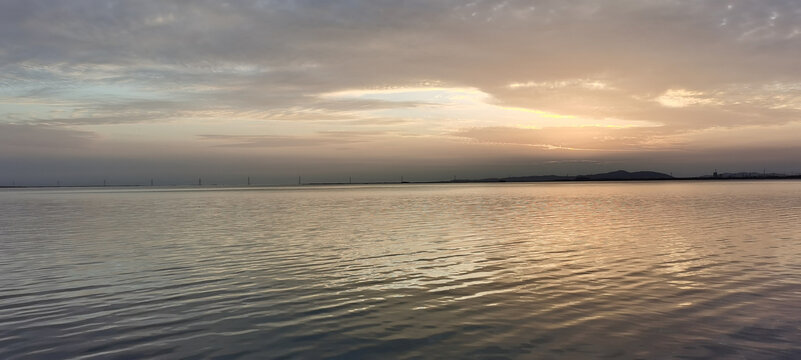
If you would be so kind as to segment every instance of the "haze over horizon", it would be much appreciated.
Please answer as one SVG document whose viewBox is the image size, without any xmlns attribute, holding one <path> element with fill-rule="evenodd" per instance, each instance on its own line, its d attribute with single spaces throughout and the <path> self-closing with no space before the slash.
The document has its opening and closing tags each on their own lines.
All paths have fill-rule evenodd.
<svg viewBox="0 0 801 360">
<path fill-rule="evenodd" d="M 261 184 L 291 184 L 302 174 L 304 181 L 393 181 L 402 176 L 411 181 L 555 174 L 587 174 L 618 170 L 652 170 L 683 176 L 742 171 L 801 172 L 801 66 L 801 3 L 794 1 L 486 1 L 67 1 L 7 1 L 0 2 L 0 185 L 97 184 L 106 179 L 112 184 L 179 183 L 242 183 L 248 175 Z"/>
</svg>

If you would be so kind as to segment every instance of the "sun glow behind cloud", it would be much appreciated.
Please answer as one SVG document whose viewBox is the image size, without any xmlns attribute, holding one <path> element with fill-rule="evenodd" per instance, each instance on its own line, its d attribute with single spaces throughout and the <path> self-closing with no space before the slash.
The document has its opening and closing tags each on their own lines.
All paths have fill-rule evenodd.
<svg viewBox="0 0 801 360">
<path fill-rule="evenodd" d="M 438 131 L 450 131 L 475 127 L 504 127 L 527 128 L 566 127 L 584 127 L 588 126 L 617 127 L 659 126 L 659 124 L 642 121 L 634 121 L 606 118 L 590 118 L 566 114 L 560 114 L 541 110 L 501 105 L 489 94 L 475 88 L 443 87 L 395 87 L 372 89 L 353 89 L 322 94 L 321 98 L 334 99 L 361 99 L 378 100 L 394 103 L 414 103 L 418 106 L 361 111 L 362 115 L 368 117 L 388 117 L 414 120 L 412 128 L 421 133 L 434 133 Z"/>
</svg>

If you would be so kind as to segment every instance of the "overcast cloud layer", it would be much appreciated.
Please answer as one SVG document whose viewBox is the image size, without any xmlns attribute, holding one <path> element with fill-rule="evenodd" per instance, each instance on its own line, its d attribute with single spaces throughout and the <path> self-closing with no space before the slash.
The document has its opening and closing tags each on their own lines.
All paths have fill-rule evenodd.
<svg viewBox="0 0 801 360">
<path fill-rule="evenodd" d="M 288 183 L 303 175 L 310 181 L 338 181 L 351 176 L 363 180 L 394 180 L 401 175 L 417 180 L 559 173 L 588 173 L 618 169 L 670 171 L 677 175 L 701 175 L 713 170 L 801 172 L 801 65 L 801 3 L 794 1 L 313 1 L 6 1 L 0 2 L 0 183 L 97 183 L 108 177 L 119 183 L 146 183 L 151 177 L 174 183 L 194 181 L 201 176 L 223 183 L 237 183 L 249 175 L 264 183 Z"/>
</svg>

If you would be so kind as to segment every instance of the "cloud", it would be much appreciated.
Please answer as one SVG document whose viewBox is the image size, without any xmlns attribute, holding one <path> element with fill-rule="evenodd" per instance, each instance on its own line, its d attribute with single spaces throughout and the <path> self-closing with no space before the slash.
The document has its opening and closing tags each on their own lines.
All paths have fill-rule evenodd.
<svg viewBox="0 0 801 360">
<path fill-rule="evenodd" d="M 801 84 L 801 72 L 792 60 L 801 54 L 797 40 L 798 4 L 786 1 L 720 3 L 656 2 L 621 1 L 607 4 L 593 2 L 511 1 L 500 4 L 488 2 L 426 2 L 420 1 L 323 3 L 312 1 L 239 1 L 234 3 L 149 1 L 133 2 L 85 0 L 66 3 L 14 1 L 3 3 L 3 26 L 4 70 L 15 83 L 36 83 L 61 86 L 65 91 L 102 85 L 127 86 L 142 92 L 157 89 L 162 97 L 185 97 L 188 103 L 201 99 L 206 107 L 262 109 L 307 107 L 329 111 L 331 107 L 352 110 L 378 105 L 342 100 L 322 105 L 313 96 L 339 90 L 386 86 L 412 86 L 428 81 L 451 86 L 471 86 L 490 94 L 498 103 L 562 113 L 579 103 L 596 100 L 611 113 L 632 106 L 646 107 L 650 98 L 661 98 L 665 104 L 704 104 L 707 100 L 670 92 L 683 90 L 714 94 L 723 87 L 754 87 L 770 81 Z M 660 108 L 651 108 L 648 115 L 660 116 Z M 609 94 L 590 94 L 604 89 Z M 779 100 L 769 106 L 783 106 Z"/>
<path fill-rule="evenodd" d="M 580 151 L 639 151 L 675 149 L 676 144 L 666 137 L 663 129 L 648 127 L 630 127 L 626 128 L 614 127 L 584 126 L 586 127 L 553 127 L 538 129 L 523 129 L 507 127 L 474 128 L 455 132 L 453 136 L 468 138 L 481 143 L 490 143 L 532 146 L 547 150 L 556 149 Z"/>
<path fill-rule="evenodd" d="M 87 147 L 96 137 L 95 133 L 84 131 L 62 129 L 58 127 L 22 124 L 8 124 L 0 123 L 0 151 L 4 156 L 9 156 L 27 153 L 38 153 L 63 150 L 64 149 L 82 149 Z"/>
<path fill-rule="evenodd" d="M 200 139 L 217 142 L 219 147 L 234 147 L 238 148 L 257 147 L 263 148 L 282 147 L 300 147 L 304 148 L 329 145 L 343 145 L 371 141 L 380 136 L 385 135 L 383 132 L 358 132 L 336 131 L 323 131 L 311 136 L 290 136 L 268 135 L 235 135 L 209 134 L 199 135 Z"/>
<path fill-rule="evenodd" d="M 670 89 L 655 99 L 659 103 L 664 106 L 678 108 L 694 105 L 700 105 L 713 104 L 715 101 L 708 97 L 706 98 L 702 92 L 692 91 L 684 89 Z"/>
</svg>

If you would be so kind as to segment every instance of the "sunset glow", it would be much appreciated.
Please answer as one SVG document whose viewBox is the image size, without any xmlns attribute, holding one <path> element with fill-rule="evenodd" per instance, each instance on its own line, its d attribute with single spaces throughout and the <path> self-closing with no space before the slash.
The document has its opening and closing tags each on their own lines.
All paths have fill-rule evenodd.
<svg viewBox="0 0 801 360">
<path fill-rule="evenodd" d="M 85 1 L 67 2 L 8 1 L 1 4 L 3 30 L 0 40 L 0 183 L 18 181 L 45 184 L 59 178 L 80 185 L 107 176 L 134 183 L 157 176 L 177 183 L 204 174 L 228 183 L 252 174 L 266 183 L 287 183 L 301 173 L 323 180 L 340 179 L 344 170 L 375 180 L 405 172 L 436 179 L 457 174 L 494 177 L 501 162 L 505 173 L 540 174 L 565 171 L 559 164 L 567 161 L 575 172 L 649 168 L 686 175 L 702 175 L 717 167 L 737 172 L 766 168 L 781 172 L 801 172 L 798 143 L 793 136 L 801 122 L 801 73 L 797 67 L 800 6 L 784 2 L 617 2 L 610 4 L 592 2 L 531 4 L 504 2 L 502 7 L 483 2 L 391 4 L 287 1 L 211 3 Z M 587 168 L 575 168 L 575 160 L 586 160 Z"/>
</svg>

